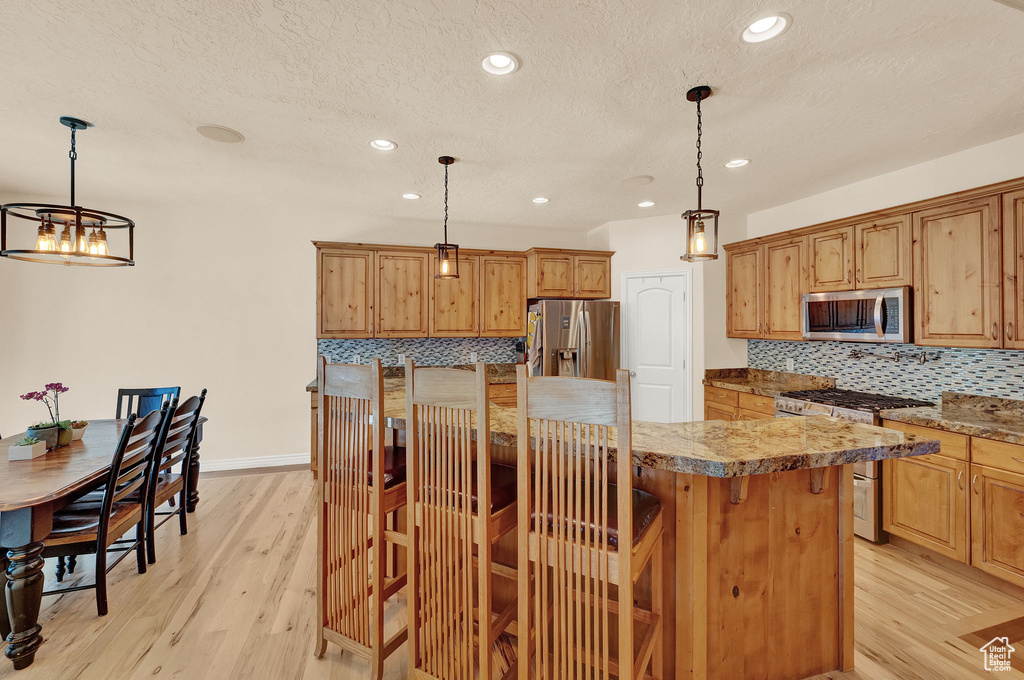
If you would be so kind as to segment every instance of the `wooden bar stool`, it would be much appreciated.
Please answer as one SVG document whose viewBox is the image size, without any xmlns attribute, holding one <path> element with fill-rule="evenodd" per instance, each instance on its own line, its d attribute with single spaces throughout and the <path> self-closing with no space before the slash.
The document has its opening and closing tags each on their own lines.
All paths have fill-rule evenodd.
<svg viewBox="0 0 1024 680">
<path fill-rule="evenodd" d="M 515 529 L 516 513 L 515 468 L 491 463 L 488 383 L 485 364 L 477 363 L 475 372 L 442 368 L 415 368 L 413 361 L 406 361 L 406 370 L 409 536 L 409 584 L 408 607 L 410 678 L 489 680 L 492 676 L 492 645 L 514 620 L 517 607 L 514 599 L 503 612 L 494 612 L 492 548 L 497 539 Z M 515 665 L 503 677 L 515 677 Z M 474 549 L 478 558 L 474 570 Z"/>
<path fill-rule="evenodd" d="M 520 365 L 517 372 L 518 420 L 518 512 L 519 564 L 518 663 L 520 680 L 618 677 L 663 679 L 661 602 L 664 596 L 662 573 L 663 525 L 658 498 L 632 487 L 629 372 L 619 369 L 615 382 L 580 378 L 527 377 L 526 366 Z M 634 605 L 634 587 L 649 563 L 653 599 L 650 608 Z M 610 448 L 617 446 L 615 480 L 610 479 Z"/>
<path fill-rule="evenodd" d="M 385 528 L 386 516 L 405 506 L 404 452 L 386 449 L 384 433 L 383 376 L 380 361 L 376 359 L 369 366 L 328 364 L 323 356 L 318 357 L 318 454 L 319 472 L 318 537 L 319 573 L 317 658 L 325 654 L 327 641 L 370 661 L 372 678 L 382 678 L 384 661 L 406 640 L 407 628 L 403 626 L 389 638 L 384 637 L 384 604 L 406 584 L 405 573 L 388 580 L 385 573 L 387 543 L 406 545 L 405 535 Z"/>
</svg>

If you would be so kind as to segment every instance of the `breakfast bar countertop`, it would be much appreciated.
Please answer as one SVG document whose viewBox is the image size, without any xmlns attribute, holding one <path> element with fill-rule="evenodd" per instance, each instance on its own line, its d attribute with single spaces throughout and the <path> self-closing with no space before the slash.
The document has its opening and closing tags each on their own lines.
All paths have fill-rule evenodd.
<svg viewBox="0 0 1024 680">
<path fill-rule="evenodd" d="M 836 384 L 836 378 L 748 368 L 738 368 L 734 369 L 707 369 L 702 383 L 706 386 L 769 397 L 774 397 L 786 392 L 813 389 L 833 388 Z"/>
<path fill-rule="evenodd" d="M 724 478 L 842 465 L 857 462 L 931 454 L 940 450 L 938 441 L 878 427 L 843 421 L 823 416 L 812 416 L 743 421 L 698 421 L 671 424 L 637 421 L 633 422 L 633 459 L 635 465 L 674 472 Z M 491 405 L 491 444 L 506 446 L 516 446 L 517 409 Z M 385 411 L 388 427 L 404 431 L 406 411 L 404 379 L 385 379 Z"/>
</svg>

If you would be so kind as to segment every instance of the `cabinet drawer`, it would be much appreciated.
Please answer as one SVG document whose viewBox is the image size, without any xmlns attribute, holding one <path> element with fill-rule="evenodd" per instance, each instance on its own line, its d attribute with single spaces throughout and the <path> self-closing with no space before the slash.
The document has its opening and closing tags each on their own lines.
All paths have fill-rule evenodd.
<svg viewBox="0 0 1024 680">
<path fill-rule="evenodd" d="M 724 405 L 737 406 L 739 393 L 734 391 L 713 387 L 705 387 L 705 398 L 706 402 Z"/>
<path fill-rule="evenodd" d="M 774 415 L 769 415 L 760 411 L 754 411 L 741 408 L 737 410 L 736 420 L 745 420 L 743 421 L 766 419 L 774 419 Z"/>
<path fill-rule="evenodd" d="M 774 417 L 774 398 L 766 396 L 744 393 L 738 393 L 738 404 L 739 408 L 760 413 Z"/>
<path fill-rule="evenodd" d="M 973 437 L 971 444 L 971 459 L 972 463 L 991 467 L 1017 473 L 1024 474 L 1024 446 L 977 437 Z"/>
<path fill-rule="evenodd" d="M 509 406 L 513 407 L 517 405 L 517 387 L 516 383 L 508 383 L 504 384 L 490 384 L 488 387 L 488 395 L 490 400 L 497 405 L 502 406 Z"/>
<path fill-rule="evenodd" d="M 907 424 L 899 422 L 886 420 L 881 426 L 930 439 L 939 439 L 941 446 L 940 451 L 941 455 L 959 460 L 968 460 L 968 436 L 936 429 Z"/>
</svg>

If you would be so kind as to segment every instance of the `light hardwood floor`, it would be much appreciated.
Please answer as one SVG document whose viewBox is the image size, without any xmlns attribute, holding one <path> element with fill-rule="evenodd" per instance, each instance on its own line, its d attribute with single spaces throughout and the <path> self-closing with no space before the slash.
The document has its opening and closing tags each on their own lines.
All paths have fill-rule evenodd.
<svg viewBox="0 0 1024 680">
<path fill-rule="evenodd" d="M 313 659 L 315 521 L 312 513 L 314 484 L 307 470 L 202 478 L 201 498 L 187 537 L 179 537 L 173 522 L 158 531 L 158 561 L 145 576 L 136 574 L 133 560 L 125 560 L 111 575 L 109 616 L 97 618 L 91 590 L 45 599 L 41 620 L 46 640 L 31 668 L 15 673 L 8 661 L 0 659 L 0 678 L 63 680 L 109 680 L 154 678 L 284 680 L 354 680 L 367 677 L 367 664 L 330 646 L 323 660 Z M 856 672 L 819 675 L 832 680 L 887 680 L 987 678 L 973 633 L 1024 616 L 1024 600 L 891 546 L 874 547 L 858 540 L 856 552 Z M 387 680 L 405 678 L 405 661 L 401 653 L 386 664 Z M 998 673 L 1000 680 L 1024 677 L 1021 671 Z M 75 578 L 87 578 L 92 565 L 83 561 L 84 570 Z M 48 587 L 52 586 L 53 563 L 47 562 Z M 397 606 L 389 612 L 391 618 L 404 616 Z M 1024 645 L 1017 645 L 1018 654 L 1024 661 Z"/>
</svg>

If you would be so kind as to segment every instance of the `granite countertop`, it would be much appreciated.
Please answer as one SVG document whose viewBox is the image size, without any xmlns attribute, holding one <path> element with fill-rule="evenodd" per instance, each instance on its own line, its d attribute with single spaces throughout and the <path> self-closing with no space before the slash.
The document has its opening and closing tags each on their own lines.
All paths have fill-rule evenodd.
<svg viewBox="0 0 1024 680">
<path fill-rule="evenodd" d="M 822 416 L 730 422 L 713 421 L 667 424 L 635 421 L 633 425 L 633 463 L 642 467 L 715 477 L 732 477 L 846 464 L 855 462 L 929 454 L 939 452 L 939 442 L 873 426 L 853 423 Z M 491 442 L 496 445 L 516 446 L 517 409 L 491 405 Z M 388 428 L 405 429 L 405 394 L 403 380 L 386 380 L 385 407 Z"/>
<path fill-rule="evenodd" d="M 490 384 L 508 384 L 516 382 L 516 363 L 500 363 L 498 364 L 486 364 Z M 393 378 L 404 378 L 404 366 L 383 367 L 385 380 Z M 475 364 L 462 364 L 447 367 L 461 370 L 475 370 Z M 317 385 L 315 379 L 306 386 L 306 391 L 311 392 L 317 391 Z"/>
<path fill-rule="evenodd" d="M 880 413 L 883 419 L 1011 443 L 1024 445 L 1024 401 L 949 392 L 943 392 L 940 406 L 884 410 Z"/>
<path fill-rule="evenodd" d="M 705 371 L 704 385 L 724 389 L 771 397 L 777 396 L 784 392 L 801 390 L 831 388 L 836 386 L 835 378 L 748 368 L 738 368 L 736 369 L 709 369 Z"/>
</svg>

